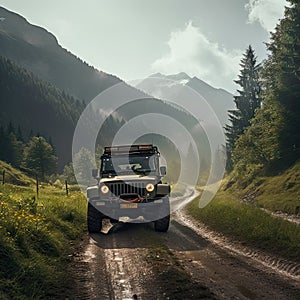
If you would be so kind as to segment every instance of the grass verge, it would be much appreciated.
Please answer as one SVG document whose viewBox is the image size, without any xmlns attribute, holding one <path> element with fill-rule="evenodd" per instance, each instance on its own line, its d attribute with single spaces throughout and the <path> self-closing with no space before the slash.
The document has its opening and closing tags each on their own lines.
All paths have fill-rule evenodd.
<svg viewBox="0 0 300 300">
<path fill-rule="evenodd" d="M 73 192 L 67 197 L 64 191 L 51 186 L 45 185 L 40 186 L 39 200 L 36 199 L 33 185 L 23 186 L 17 186 L 9 184 L 0 185 L 0 299 L 65 299 L 68 295 L 67 289 L 71 279 L 66 278 L 66 270 L 69 262 L 68 258 L 72 251 L 75 243 L 85 229 L 86 200 L 80 192 Z"/>
<path fill-rule="evenodd" d="M 255 247 L 272 252 L 296 261 L 300 261 L 300 226 L 282 219 L 274 217 L 255 206 L 239 201 L 238 197 L 227 191 L 220 191 L 212 201 L 205 207 L 201 209 L 198 206 L 199 198 L 190 203 L 187 208 L 189 214 L 200 221 L 204 223 L 214 230 L 221 232 L 230 237 Z"/>
<path fill-rule="evenodd" d="M 297 162 L 291 167 L 275 176 L 261 176 L 254 179 L 249 184 L 244 184 L 243 179 L 234 172 L 226 179 L 223 188 L 226 192 L 234 195 L 241 199 L 260 207 L 273 211 L 278 211 L 290 214 L 300 214 L 300 162 Z"/>
</svg>

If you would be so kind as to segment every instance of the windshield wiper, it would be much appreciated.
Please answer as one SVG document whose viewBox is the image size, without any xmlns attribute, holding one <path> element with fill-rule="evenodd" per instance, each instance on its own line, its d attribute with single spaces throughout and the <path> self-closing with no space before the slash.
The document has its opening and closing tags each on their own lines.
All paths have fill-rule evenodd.
<svg viewBox="0 0 300 300">
<path fill-rule="evenodd" d="M 151 169 L 144 169 L 140 168 L 138 169 L 137 169 L 132 170 L 136 173 L 146 175 L 150 173 L 151 173 Z"/>
</svg>

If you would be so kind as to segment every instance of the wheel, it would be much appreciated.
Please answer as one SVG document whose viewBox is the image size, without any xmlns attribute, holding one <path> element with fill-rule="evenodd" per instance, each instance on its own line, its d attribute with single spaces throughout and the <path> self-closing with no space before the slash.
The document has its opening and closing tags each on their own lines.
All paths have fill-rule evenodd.
<svg viewBox="0 0 300 300">
<path fill-rule="evenodd" d="M 169 227 L 170 219 L 170 215 L 165 216 L 164 218 L 156 220 L 154 223 L 154 225 L 155 231 L 160 232 L 167 232 Z"/>
<path fill-rule="evenodd" d="M 88 227 L 88 232 L 91 233 L 98 233 L 101 231 L 102 227 L 102 220 L 104 217 L 104 215 L 90 203 L 88 203 L 87 223 Z"/>
<path fill-rule="evenodd" d="M 169 227 L 170 219 L 170 205 L 169 198 L 170 197 L 166 196 L 164 198 L 163 204 L 160 210 L 160 219 L 156 220 L 154 223 L 154 225 L 155 231 L 160 232 L 167 232 Z"/>
</svg>

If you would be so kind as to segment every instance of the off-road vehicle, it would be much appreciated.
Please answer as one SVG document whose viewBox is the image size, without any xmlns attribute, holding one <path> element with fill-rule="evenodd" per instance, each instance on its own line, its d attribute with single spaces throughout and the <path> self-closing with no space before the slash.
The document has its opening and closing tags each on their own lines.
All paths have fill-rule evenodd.
<svg viewBox="0 0 300 300">
<path fill-rule="evenodd" d="M 114 222 L 124 218 L 133 222 L 150 222 L 154 221 L 154 227 L 156 231 L 164 232 L 168 230 L 170 219 L 170 205 L 169 201 L 170 185 L 166 183 L 162 183 L 162 179 L 166 174 L 166 167 L 160 165 L 159 159 L 160 154 L 156 146 L 150 145 L 133 145 L 129 146 L 119 146 L 105 147 L 101 160 L 100 169 L 92 170 L 92 174 L 99 184 L 87 188 L 88 204 L 88 213 L 87 217 L 88 227 L 88 231 L 92 233 L 101 231 L 103 219 L 107 218 Z"/>
</svg>

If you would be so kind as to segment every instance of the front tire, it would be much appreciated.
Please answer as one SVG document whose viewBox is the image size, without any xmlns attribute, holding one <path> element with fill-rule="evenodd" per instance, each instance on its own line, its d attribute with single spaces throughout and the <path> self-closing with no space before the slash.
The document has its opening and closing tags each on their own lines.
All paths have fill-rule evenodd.
<svg viewBox="0 0 300 300">
<path fill-rule="evenodd" d="M 98 233 L 101 231 L 102 227 L 102 220 L 104 217 L 104 215 L 90 203 L 88 203 L 87 223 L 89 233 Z"/>
<path fill-rule="evenodd" d="M 155 231 L 160 232 L 167 232 L 169 227 L 170 219 L 170 215 L 168 215 L 163 218 L 155 221 L 154 224 Z"/>
<path fill-rule="evenodd" d="M 169 227 L 170 219 L 170 206 L 169 197 L 167 196 L 166 195 L 163 199 L 163 205 L 160 210 L 160 219 L 156 220 L 154 223 L 154 227 L 155 231 L 160 232 L 167 232 Z"/>
</svg>

